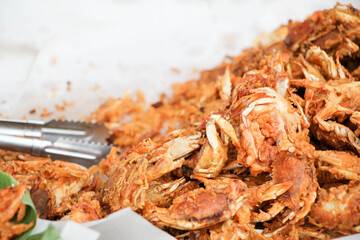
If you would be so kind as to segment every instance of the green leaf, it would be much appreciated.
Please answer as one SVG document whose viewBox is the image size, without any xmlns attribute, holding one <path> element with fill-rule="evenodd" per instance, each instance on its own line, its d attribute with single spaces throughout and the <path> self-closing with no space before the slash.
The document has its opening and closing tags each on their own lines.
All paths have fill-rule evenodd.
<svg viewBox="0 0 360 240">
<path fill-rule="evenodd" d="M 36 225 L 37 215 L 35 207 L 31 199 L 30 195 L 28 191 L 27 190 L 22 198 L 22 203 L 23 203 L 27 206 L 25 215 L 21 222 L 22 223 L 29 223 L 33 221 L 34 222 L 34 226 Z M 17 185 L 18 183 L 12 176 L 0 170 L 0 189 L 4 189 L 3 188 Z M 32 227 L 27 231 L 20 236 L 19 236 L 13 239 L 17 240 L 26 240 L 29 236 L 34 227 Z"/>
<path fill-rule="evenodd" d="M 55 227 L 51 224 L 49 224 L 48 228 L 42 233 L 37 234 L 29 237 L 27 240 L 57 240 L 61 238 L 60 234 L 58 232 Z"/>
<path fill-rule="evenodd" d="M 13 177 L 6 173 L 0 170 L 0 189 L 2 189 L 6 187 L 13 186 L 17 185 L 18 183 Z"/>
</svg>

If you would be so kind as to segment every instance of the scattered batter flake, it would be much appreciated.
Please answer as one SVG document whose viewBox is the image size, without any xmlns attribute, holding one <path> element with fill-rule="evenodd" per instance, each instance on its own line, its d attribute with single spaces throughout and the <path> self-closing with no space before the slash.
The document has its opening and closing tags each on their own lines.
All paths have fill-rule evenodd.
<svg viewBox="0 0 360 240">
<path fill-rule="evenodd" d="M 175 73 L 180 74 L 180 70 L 177 68 L 173 67 L 172 66 L 171 71 Z"/>
<path fill-rule="evenodd" d="M 59 111 L 64 111 L 65 108 L 64 105 L 55 105 L 56 109 Z"/>
<path fill-rule="evenodd" d="M 95 83 L 92 89 L 94 91 L 99 90 L 101 87 L 101 85 L 97 83 Z"/>
<path fill-rule="evenodd" d="M 69 107 L 74 106 L 76 102 L 74 101 L 69 102 L 64 100 L 63 102 L 63 106 L 65 107 Z"/>
<path fill-rule="evenodd" d="M 50 60 L 50 64 L 53 66 L 57 64 L 58 60 L 56 57 L 52 57 Z"/>
<path fill-rule="evenodd" d="M 92 62 L 90 62 L 89 65 L 90 68 L 96 68 L 96 65 Z"/>
<path fill-rule="evenodd" d="M 72 82 L 68 81 L 66 83 L 67 87 L 66 88 L 67 91 L 71 91 L 71 83 Z"/>
<path fill-rule="evenodd" d="M 50 112 L 49 112 L 47 108 L 43 108 L 42 112 L 40 116 L 43 117 L 49 117 L 53 114 Z"/>
</svg>

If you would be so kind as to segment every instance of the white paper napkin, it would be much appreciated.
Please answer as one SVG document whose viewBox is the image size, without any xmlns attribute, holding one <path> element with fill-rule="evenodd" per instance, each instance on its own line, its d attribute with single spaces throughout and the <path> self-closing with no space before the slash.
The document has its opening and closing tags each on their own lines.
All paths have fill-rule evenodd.
<svg viewBox="0 0 360 240">
<path fill-rule="evenodd" d="M 35 228 L 32 234 L 36 234 L 45 231 L 50 223 L 58 230 L 63 240 L 76 240 L 80 239 L 93 240 L 107 240 L 112 239 L 135 240 L 151 239 L 154 240 L 176 240 L 172 236 L 161 230 L 155 227 L 149 222 L 133 211 L 129 208 L 125 208 L 111 214 L 103 219 L 89 222 L 81 224 L 70 221 L 52 221 L 39 219 Z"/>
</svg>

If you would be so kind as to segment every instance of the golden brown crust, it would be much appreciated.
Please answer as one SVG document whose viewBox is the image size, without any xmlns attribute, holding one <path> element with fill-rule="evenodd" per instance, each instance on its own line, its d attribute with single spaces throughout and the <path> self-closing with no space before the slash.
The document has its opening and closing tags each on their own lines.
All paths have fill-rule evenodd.
<svg viewBox="0 0 360 240">
<path fill-rule="evenodd" d="M 12 187 L 7 187 L 0 190 L 0 239 L 5 240 L 10 239 L 21 234 L 31 228 L 34 224 L 34 221 L 27 224 L 23 223 L 19 223 L 23 218 L 25 214 L 26 206 L 20 201 L 25 193 L 26 189 L 26 186 L 23 182 L 17 185 Z M 14 217 L 15 215 L 17 222 L 11 221 Z"/>
</svg>

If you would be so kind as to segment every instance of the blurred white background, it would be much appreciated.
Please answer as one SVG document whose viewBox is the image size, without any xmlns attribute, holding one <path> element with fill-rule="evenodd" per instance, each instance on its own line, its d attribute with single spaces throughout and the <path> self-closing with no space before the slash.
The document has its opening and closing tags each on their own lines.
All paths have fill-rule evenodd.
<svg viewBox="0 0 360 240">
<path fill-rule="evenodd" d="M 38 118 L 44 106 L 52 113 L 51 117 L 66 115 L 71 118 L 81 118 L 91 112 L 108 97 L 122 97 L 127 90 L 134 92 L 138 90 L 144 91 L 148 100 L 155 101 L 161 92 L 171 95 L 170 83 L 197 78 L 199 73 L 194 73 L 194 68 L 201 70 L 211 68 L 220 63 L 226 55 L 234 56 L 239 54 L 242 49 L 251 46 L 253 40 L 261 33 L 272 31 L 282 24 L 287 24 L 289 19 L 303 20 L 314 11 L 334 7 L 336 0 L 308 0 L 302 1 L 270 0 L 214 1 L 206 0 L 156 0 L 152 1 L 132 0 L 0 0 L 0 113 L 7 117 L 21 118 L 25 115 L 31 118 Z M 68 102 L 76 101 L 74 106 L 66 108 L 64 113 L 56 111 L 55 104 L 62 104 L 64 100 Z M 360 0 L 339 2 L 360 8 Z M 67 82 L 71 82 L 71 91 L 67 91 Z M 35 108 L 37 113 L 30 115 L 29 111 Z"/>
</svg>

